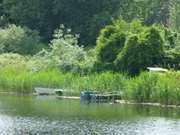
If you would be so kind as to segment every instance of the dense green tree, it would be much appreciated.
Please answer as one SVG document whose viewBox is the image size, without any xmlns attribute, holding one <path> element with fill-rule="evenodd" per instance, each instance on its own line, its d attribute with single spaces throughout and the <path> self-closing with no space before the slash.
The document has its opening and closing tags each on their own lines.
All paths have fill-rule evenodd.
<svg viewBox="0 0 180 135">
<path fill-rule="evenodd" d="M 123 1 L 125 0 L 108 0 L 104 1 L 90 0 L 91 1 L 85 0 L 75 0 L 77 1 L 71 0 L 54 0 L 55 5 L 54 6 L 53 12 L 56 17 L 57 26 L 59 23 L 64 24 L 68 27 L 72 28 L 72 29 L 75 33 L 79 33 L 81 38 L 80 37 L 80 42 L 85 45 L 90 44 L 95 44 L 96 37 L 98 36 L 100 29 L 104 27 L 105 25 L 110 24 L 113 17 L 118 15 L 117 14 L 118 10 L 121 4 L 121 2 L 119 1 Z"/>
<path fill-rule="evenodd" d="M 165 67 L 170 68 L 176 69 L 180 70 L 180 47 L 176 47 L 176 48 L 168 50 L 167 52 L 166 50 L 166 53 L 163 59 L 163 63 Z"/>
<path fill-rule="evenodd" d="M 91 47 L 97 44 L 96 51 L 97 55 L 97 66 L 103 69 L 115 69 L 114 64 L 117 64 L 123 61 L 122 58 L 129 59 L 128 52 L 132 52 L 132 56 L 136 57 L 137 54 L 133 54 L 133 49 L 138 50 L 145 51 L 146 55 L 141 51 L 137 57 L 140 60 L 140 56 L 147 57 L 149 60 L 139 61 L 138 62 L 145 66 L 140 67 L 143 69 L 148 62 L 151 65 L 162 63 L 161 57 L 163 54 L 161 46 L 157 46 L 162 44 L 161 37 L 163 41 L 163 48 L 166 54 L 163 61 L 164 65 L 179 65 L 179 48 L 178 44 L 180 44 L 179 40 L 180 22 L 180 0 L 98 0 L 43 0 L 0 0 L 0 48 L 1 52 L 14 52 L 24 54 L 33 54 L 39 51 L 41 46 L 40 43 L 40 38 L 36 31 L 38 31 L 43 39 L 47 42 L 54 41 L 52 42 L 58 41 L 58 46 L 57 48 L 59 56 L 63 54 L 59 47 L 62 47 L 60 42 L 64 42 L 63 38 L 52 40 L 54 30 L 58 28 L 60 24 L 64 24 L 68 28 L 72 29 L 72 34 L 76 33 L 80 34 L 80 38 L 73 40 L 80 43 L 76 45 L 83 45 L 87 47 Z M 149 30 L 153 30 L 151 25 L 155 23 L 159 24 L 163 27 L 156 27 L 154 32 Z M 135 67 L 133 72 L 139 72 L 139 66 Z M 64 49 L 64 52 L 70 53 L 71 51 Z M 160 28 L 162 30 L 158 33 L 156 30 Z M 124 52 L 123 55 L 119 55 L 121 51 Z M 12 25 L 9 28 L 9 24 L 15 24 L 16 26 Z M 69 55 L 65 60 L 70 60 Z M 116 20 L 120 18 L 126 21 Z M 139 20 L 141 21 L 131 21 L 135 19 Z M 51 48 L 54 43 L 50 43 Z M 129 45 L 134 43 L 134 46 Z"/>
<path fill-rule="evenodd" d="M 143 32 L 142 32 L 138 35 L 133 35 L 128 37 L 128 40 L 125 45 L 122 51 L 118 54 L 117 58 L 114 63 L 118 71 L 121 71 L 126 72 L 132 74 L 136 74 L 140 73 L 141 70 L 145 70 L 148 66 L 152 66 L 160 64 L 164 55 L 163 46 L 163 38 L 162 38 L 159 30 L 155 27 L 151 27 Z"/>
<path fill-rule="evenodd" d="M 28 26 L 29 28 L 38 30 L 45 39 L 48 40 L 50 39 L 54 30 L 58 28 L 59 24 L 64 24 L 68 27 L 73 29 L 74 33 L 79 33 L 81 36 L 80 41 L 86 45 L 90 44 L 94 44 L 97 36 L 98 36 L 100 29 L 106 25 L 111 23 L 112 18 L 117 18 L 121 16 L 124 20 L 130 21 L 136 18 L 140 19 L 147 24 L 152 24 L 156 22 L 169 26 L 175 27 L 180 25 L 178 14 L 179 12 L 179 5 L 180 5 L 178 0 L 158 0 L 154 1 L 150 0 L 105 0 L 101 1 L 93 0 L 43 0 L 26 0 L 22 1 L 16 0 L 3 0 L 1 4 L 1 9 L 0 13 L 3 13 L 8 19 L 10 23 L 15 23 L 15 24 Z"/>
<path fill-rule="evenodd" d="M 91 46 L 95 45 L 96 37 L 98 36 L 101 29 L 112 22 L 113 18 L 117 19 L 120 17 L 125 20 L 129 22 L 136 18 L 141 20 L 145 24 L 150 25 L 154 23 L 159 23 L 165 26 L 173 28 L 174 30 L 178 30 L 180 25 L 180 0 L 99 0 L 101 1 L 93 0 L 43 0 L 22 0 L 24 1 L 16 0 L 2 0 L 0 3 L 0 16 L 2 16 L 0 22 L 1 27 L 6 23 L 15 24 L 19 25 L 26 26 L 34 30 L 34 29 L 40 32 L 41 36 L 47 41 L 51 39 L 54 30 L 59 27 L 59 24 L 65 24 L 66 27 L 71 28 L 74 33 L 80 34 L 80 43 L 86 46 Z"/>
<path fill-rule="evenodd" d="M 9 23 L 13 23 L 19 25 L 26 26 L 32 29 L 38 30 L 45 39 L 49 39 L 49 35 L 51 35 L 54 28 L 54 25 L 52 21 L 54 20 L 52 16 L 52 1 L 50 0 L 25 0 L 21 1 L 17 0 L 3 0 L 3 6 L 5 14 L 9 21 Z"/>
<path fill-rule="evenodd" d="M 97 44 L 96 49 L 97 53 L 97 65 L 101 69 L 108 69 L 127 72 L 131 74 L 136 74 L 140 72 L 141 70 L 145 70 L 148 66 L 154 66 L 160 64 L 162 64 L 162 60 L 164 56 L 164 49 L 165 34 L 165 30 L 163 30 L 163 27 L 157 26 L 143 26 L 140 21 L 136 20 L 130 23 L 128 23 L 122 20 L 117 20 L 111 25 L 106 26 L 104 29 L 102 29 L 101 33 L 97 40 Z"/>
<path fill-rule="evenodd" d="M 97 39 L 97 44 L 96 48 L 97 56 L 97 67 L 100 67 L 100 70 L 107 69 L 113 69 L 114 67 L 114 66 L 113 62 L 116 60 L 117 56 L 124 46 L 127 38 L 130 32 L 131 33 L 137 34 L 146 28 L 141 24 L 141 22 L 137 20 L 135 20 L 130 23 L 128 23 L 122 20 L 117 20 L 111 25 L 109 25 L 102 29 L 100 35 Z"/>
<path fill-rule="evenodd" d="M 21 1 L 17 0 L 3 0 L 3 4 L 4 10 L 10 22 L 20 25 L 24 25 L 29 27 L 29 28 L 38 30 L 47 41 L 51 37 L 54 30 L 59 27 L 59 24 L 64 24 L 68 27 L 73 29 L 74 33 L 79 33 L 81 36 L 81 41 L 86 45 L 94 42 L 98 34 L 99 30 L 107 24 L 111 22 L 111 18 L 113 18 L 118 10 L 120 4 L 119 0 L 96 1 L 94 0 L 89 1 L 85 0 L 44 0 L 46 1 L 38 0 Z"/>
</svg>

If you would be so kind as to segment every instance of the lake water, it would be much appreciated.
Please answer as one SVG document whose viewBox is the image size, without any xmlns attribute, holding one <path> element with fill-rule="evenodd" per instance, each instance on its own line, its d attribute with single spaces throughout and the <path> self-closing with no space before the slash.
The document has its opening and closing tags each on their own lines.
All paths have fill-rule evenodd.
<svg viewBox="0 0 180 135">
<path fill-rule="evenodd" d="M 180 135 L 180 109 L 175 109 L 154 107 L 133 105 L 107 104 L 90 104 L 80 103 L 80 101 L 66 100 L 60 100 L 53 97 L 29 97 L 7 96 L 0 96 L 0 135 Z"/>
</svg>

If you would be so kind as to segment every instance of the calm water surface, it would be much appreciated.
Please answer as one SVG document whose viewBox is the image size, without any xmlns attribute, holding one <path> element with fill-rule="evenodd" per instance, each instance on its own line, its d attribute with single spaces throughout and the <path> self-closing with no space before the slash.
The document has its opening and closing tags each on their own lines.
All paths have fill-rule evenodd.
<svg viewBox="0 0 180 135">
<path fill-rule="evenodd" d="M 29 97 L 7 96 L 0 96 L 0 135 L 180 135 L 180 109 L 173 109 L 154 107 L 141 106 L 129 105 L 122 105 L 116 104 L 112 105 L 108 104 L 90 104 L 80 103 L 80 101 L 66 100 L 59 100 L 52 97 Z"/>
</svg>

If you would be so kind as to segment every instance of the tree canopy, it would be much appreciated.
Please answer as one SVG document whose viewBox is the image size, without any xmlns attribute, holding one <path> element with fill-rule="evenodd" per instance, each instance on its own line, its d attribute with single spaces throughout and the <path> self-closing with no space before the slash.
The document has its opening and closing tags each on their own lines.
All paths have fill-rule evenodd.
<svg viewBox="0 0 180 135">
<path fill-rule="evenodd" d="M 0 21 L 0 25 L 5 25 L 9 23 L 28 27 L 31 29 L 39 31 L 41 35 L 45 41 L 49 41 L 52 37 L 53 31 L 59 27 L 59 24 L 63 24 L 67 27 L 71 28 L 73 32 L 81 35 L 80 42 L 86 46 L 91 46 L 95 45 L 96 38 L 99 34 L 100 29 L 101 29 L 106 25 L 111 24 L 113 18 L 117 19 L 120 17 L 127 21 L 131 21 L 136 18 L 142 20 L 146 24 L 150 25 L 154 23 L 159 23 L 177 30 L 180 25 L 180 4 L 179 0 L 124 0 L 99 0 L 101 1 L 93 0 L 42 0 L 25 0 L 21 1 L 17 0 L 2 0 L 0 3 L 0 14 L 1 18 Z"/>
</svg>

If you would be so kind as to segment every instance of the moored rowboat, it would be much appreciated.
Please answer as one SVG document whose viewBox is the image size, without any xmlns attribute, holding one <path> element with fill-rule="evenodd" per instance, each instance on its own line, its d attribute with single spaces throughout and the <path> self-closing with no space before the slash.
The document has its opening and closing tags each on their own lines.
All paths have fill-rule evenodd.
<svg viewBox="0 0 180 135">
<path fill-rule="evenodd" d="M 62 95 L 64 90 L 60 89 L 46 88 L 37 87 L 34 89 L 37 94 L 40 95 L 54 95 L 59 94 L 57 95 Z"/>
</svg>

